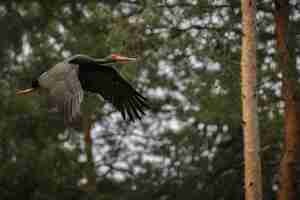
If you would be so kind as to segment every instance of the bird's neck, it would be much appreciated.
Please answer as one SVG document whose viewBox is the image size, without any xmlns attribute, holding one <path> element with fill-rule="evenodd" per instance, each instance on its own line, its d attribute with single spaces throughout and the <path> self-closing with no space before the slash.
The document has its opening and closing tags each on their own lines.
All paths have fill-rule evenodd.
<svg viewBox="0 0 300 200">
<path fill-rule="evenodd" d="M 102 58 L 98 59 L 95 59 L 95 62 L 100 65 L 111 65 L 116 63 L 116 61 L 109 58 Z"/>
</svg>

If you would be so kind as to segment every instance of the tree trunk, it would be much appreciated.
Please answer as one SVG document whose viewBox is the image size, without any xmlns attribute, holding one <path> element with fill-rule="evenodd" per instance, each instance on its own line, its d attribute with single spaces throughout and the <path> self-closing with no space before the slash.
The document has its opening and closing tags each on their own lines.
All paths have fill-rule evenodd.
<svg viewBox="0 0 300 200">
<path fill-rule="evenodd" d="M 260 150 L 260 145 L 258 127 L 257 111 L 256 88 L 256 27 L 255 29 L 256 22 L 255 18 L 256 12 L 256 0 L 241 0 L 242 6 L 242 17 L 243 35 L 242 44 L 241 67 L 242 101 L 243 119 L 244 141 L 245 176 L 245 200 L 262 200 L 262 184 Z"/>
<path fill-rule="evenodd" d="M 94 159 L 93 154 L 93 145 L 91 135 L 92 126 L 92 122 L 89 117 L 86 117 L 82 120 L 84 120 L 84 125 L 83 123 L 84 129 L 84 133 L 85 149 L 87 160 L 88 169 L 87 170 L 87 183 L 85 186 L 86 190 L 90 192 L 95 192 L 96 190 L 96 177 L 97 177 Z"/>
<path fill-rule="evenodd" d="M 299 199 L 299 194 L 297 191 L 297 163 L 299 158 L 300 136 L 300 125 L 299 104 L 296 90 L 297 84 L 297 75 L 295 51 L 295 47 L 293 47 L 293 39 L 295 36 L 293 32 L 289 28 L 289 0 L 276 0 L 275 3 L 276 38 L 276 42 L 278 55 L 278 63 L 283 75 L 282 84 L 282 93 L 285 105 L 284 112 L 284 145 L 283 156 L 280 165 L 279 189 L 277 195 L 277 200 L 294 200 Z"/>
</svg>

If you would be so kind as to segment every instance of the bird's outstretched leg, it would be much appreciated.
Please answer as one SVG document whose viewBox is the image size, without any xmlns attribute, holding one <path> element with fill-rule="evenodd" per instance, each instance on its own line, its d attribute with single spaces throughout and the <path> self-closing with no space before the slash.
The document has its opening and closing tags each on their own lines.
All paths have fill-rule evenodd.
<svg viewBox="0 0 300 200">
<path fill-rule="evenodd" d="M 19 90 L 15 93 L 17 94 L 15 95 L 25 95 L 31 93 L 36 89 L 34 88 L 27 88 L 29 89 Z"/>
</svg>

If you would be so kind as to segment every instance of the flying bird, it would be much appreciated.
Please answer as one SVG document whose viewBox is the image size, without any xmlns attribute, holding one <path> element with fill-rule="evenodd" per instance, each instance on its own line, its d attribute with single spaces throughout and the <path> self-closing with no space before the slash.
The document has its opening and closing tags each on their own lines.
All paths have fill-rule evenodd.
<svg viewBox="0 0 300 200">
<path fill-rule="evenodd" d="M 69 123 L 75 120 L 80 114 L 80 106 L 84 96 L 84 92 L 88 92 L 100 94 L 103 98 L 114 106 L 117 110 L 121 112 L 123 119 L 133 121 L 142 117 L 145 113 L 145 109 L 149 109 L 149 104 L 146 98 L 144 97 L 132 87 L 130 83 L 123 79 L 114 66 L 117 63 L 126 63 L 137 60 L 136 59 L 114 54 L 102 59 L 93 58 L 89 56 L 79 54 L 81 55 L 75 55 L 57 64 L 42 74 L 36 79 L 32 81 L 32 87 L 27 89 L 17 91 L 16 95 L 23 95 L 31 93 L 34 91 L 42 91 L 47 94 L 51 104 L 52 104 L 62 112 L 64 116 L 65 123 Z"/>
</svg>

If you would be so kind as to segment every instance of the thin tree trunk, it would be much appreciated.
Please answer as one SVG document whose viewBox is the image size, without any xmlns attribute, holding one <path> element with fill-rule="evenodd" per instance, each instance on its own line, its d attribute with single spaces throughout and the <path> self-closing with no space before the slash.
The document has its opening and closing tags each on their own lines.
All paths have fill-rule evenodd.
<svg viewBox="0 0 300 200">
<path fill-rule="evenodd" d="M 289 29 L 289 0 L 276 0 L 275 3 L 276 38 L 279 66 L 282 72 L 283 77 L 282 82 L 282 93 L 285 105 L 284 112 L 284 150 L 282 159 L 280 165 L 279 189 L 277 195 L 277 200 L 294 200 L 299 199 L 299 194 L 297 191 L 297 168 L 296 164 L 298 163 L 300 142 L 300 123 L 299 104 L 296 90 L 297 84 L 297 75 L 295 51 L 292 42 L 293 42 L 294 34 Z"/>
<path fill-rule="evenodd" d="M 94 159 L 93 154 L 93 142 L 91 136 L 92 124 L 93 124 L 89 117 L 85 117 L 83 127 L 84 125 L 84 133 L 85 149 L 87 160 L 88 169 L 87 174 L 87 183 L 85 187 L 89 192 L 95 192 L 96 190 L 96 171 Z"/>
<path fill-rule="evenodd" d="M 258 128 L 257 110 L 256 89 L 256 30 L 255 26 L 256 22 L 255 18 L 256 12 L 256 0 L 241 0 L 242 6 L 242 17 L 243 35 L 242 44 L 241 67 L 242 100 L 243 119 L 244 141 L 245 176 L 245 200 L 262 200 L 262 184 L 260 150 L 260 142 Z"/>
</svg>

